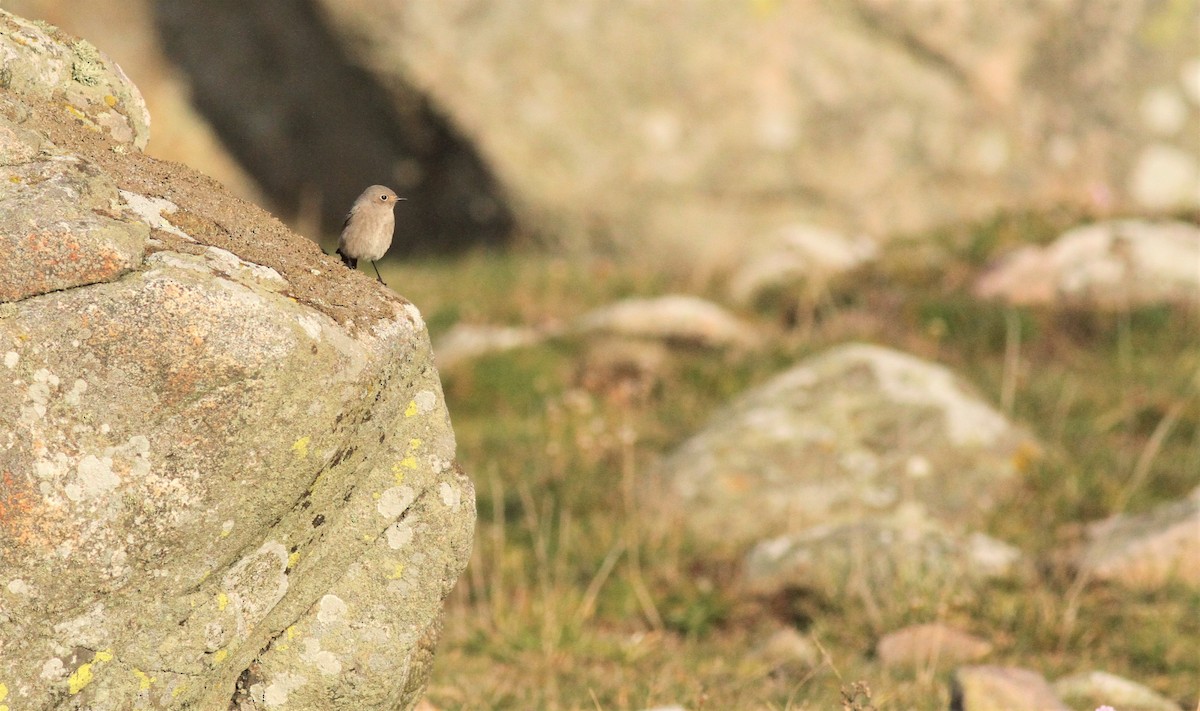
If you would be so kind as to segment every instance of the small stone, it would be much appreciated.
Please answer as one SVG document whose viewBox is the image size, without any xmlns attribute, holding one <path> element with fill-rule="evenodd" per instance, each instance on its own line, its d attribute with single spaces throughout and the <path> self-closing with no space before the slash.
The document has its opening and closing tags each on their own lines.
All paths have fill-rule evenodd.
<svg viewBox="0 0 1200 711">
<path fill-rule="evenodd" d="M 1072 675 L 1058 680 L 1053 685 L 1055 692 L 1065 701 L 1076 707 L 1095 708 L 1103 703 L 1121 711 L 1180 711 L 1179 706 L 1165 697 L 1144 686 L 1118 676 L 1100 671 L 1092 671 Z"/>
<path fill-rule="evenodd" d="M 458 323 L 436 340 L 434 347 L 435 357 L 439 369 L 447 370 L 463 362 L 477 359 L 487 355 L 503 352 L 537 344 L 548 336 L 536 329 L 523 327 L 504 327 Z"/>
<path fill-rule="evenodd" d="M 698 297 L 682 295 L 671 295 L 656 298 L 642 299 L 629 299 L 588 312 L 576 321 L 575 330 L 584 334 L 602 334 L 661 341 L 674 345 L 688 345 L 709 348 L 749 348 L 758 345 L 760 339 L 755 330 L 721 307 Z"/>
<path fill-rule="evenodd" d="M 951 706 L 952 711 L 1071 711 L 1058 697 L 1045 679 L 1034 671 L 1022 668 L 993 666 L 969 666 L 957 668 L 952 677 Z"/>
<path fill-rule="evenodd" d="M 1111 582 L 1137 589 L 1158 589 L 1169 581 L 1176 581 L 1200 588 L 1200 497 L 1193 496 L 1183 500 L 1165 504 L 1138 516 L 1119 515 L 1089 526 L 1089 541 L 1078 561 L 1079 568 L 1093 579 Z"/>
<path fill-rule="evenodd" d="M 877 642 L 876 652 L 882 662 L 888 667 L 931 667 L 941 664 L 950 665 L 976 661 L 990 653 L 992 646 L 989 642 L 941 623 L 932 623 L 909 626 L 887 634 Z"/>
<path fill-rule="evenodd" d="M 758 658 L 775 670 L 793 670 L 801 672 L 806 671 L 820 664 L 822 657 L 819 650 L 810 639 L 791 626 L 777 631 L 768 638 L 756 652 Z"/>
</svg>

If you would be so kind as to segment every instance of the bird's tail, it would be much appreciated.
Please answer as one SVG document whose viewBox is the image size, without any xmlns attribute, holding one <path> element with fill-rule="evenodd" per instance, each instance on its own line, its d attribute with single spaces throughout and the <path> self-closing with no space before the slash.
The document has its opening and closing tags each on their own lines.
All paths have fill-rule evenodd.
<svg viewBox="0 0 1200 711">
<path fill-rule="evenodd" d="M 339 248 L 336 253 L 347 267 L 351 269 L 356 269 L 358 260 L 354 258 L 349 257 L 342 252 L 340 248 Z"/>
</svg>

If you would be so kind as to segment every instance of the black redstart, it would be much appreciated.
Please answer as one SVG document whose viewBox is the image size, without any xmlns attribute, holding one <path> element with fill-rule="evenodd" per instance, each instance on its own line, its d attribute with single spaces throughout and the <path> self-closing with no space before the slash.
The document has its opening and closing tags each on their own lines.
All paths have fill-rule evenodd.
<svg viewBox="0 0 1200 711">
<path fill-rule="evenodd" d="M 346 217 L 340 237 L 337 253 L 347 267 L 355 269 L 360 258 L 370 260 L 380 282 L 384 283 L 375 262 L 387 252 L 392 241 L 394 228 L 394 217 L 393 208 L 398 200 L 404 200 L 388 187 L 372 184 L 355 201 Z"/>
</svg>

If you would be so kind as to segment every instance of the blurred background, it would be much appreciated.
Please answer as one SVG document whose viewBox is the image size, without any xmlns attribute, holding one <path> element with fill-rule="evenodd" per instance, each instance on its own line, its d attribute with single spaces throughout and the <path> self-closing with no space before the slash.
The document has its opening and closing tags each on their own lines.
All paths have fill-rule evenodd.
<svg viewBox="0 0 1200 711">
<path fill-rule="evenodd" d="M 1198 704 L 1200 617 L 1200 67 L 1200 2 L 1192 0 L 277 0 L 2 0 L 4 9 L 81 35 L 112 56 L 144 93 L 153 120 L 148 154 L 196 167 L 332 250 L 346 209 L 366 184 L 385 183 L 405 196 L 384 278 L 421 309 L 432 335 L 464 466 L 476 483 L 480 516 L 472 564 L 452 596 L 428 703 L 432 708 L 945 709 L 973 678 L 960 664 L 1029 668 L 1068 708 L 1189 709 Z M 986 445 L 959 443 L 956 422 L 996 434 Z M 1021 677 L 1029 709 L 1052 707 Z M 818 514 L 803 508 L 813 501 L 840 501 Z"/>
<path fill-rule="evenodd" d="M 1194 210 L 1200 202 L 1200 76 L 1195 3 L 1190 0 L 1034 0 L 974 3 L 955 0 L 741 0 L 737 2 L 543 2 L 292 0 L 247 5 L 241 2 L 6 0 L 5 7 L 88 38 L 118 61 L 145 94 L 154 122 L 149 153 L 195 166 L 296 224 L 309 236 L 328 238 L 363 185 L 385 182 L 412 199 L 399 213 L 397 253 L 453 250 L 526 238 L 560 248 L 654 250 L 674 258 L 724 259 L 724 252 L 788 224 L 812 222 L 882 238 L 991 216 L 1001 210 L 1074 206 L 1094 214 Z"/>
</svg>

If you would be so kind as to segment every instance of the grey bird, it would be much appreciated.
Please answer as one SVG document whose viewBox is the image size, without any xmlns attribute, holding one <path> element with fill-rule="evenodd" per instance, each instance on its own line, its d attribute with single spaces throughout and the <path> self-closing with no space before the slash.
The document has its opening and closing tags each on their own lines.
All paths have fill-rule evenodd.
<svg viewBox="0 0 1200 711">
<path fill-rule="evenodd" d="M 404 200 L 391 189 L 381 185 L 372 185 L 362 192 L 352 206 L 346 217 L 340 237 L 337 253 L 347 267 L 355 270 L 359 259 L 370 260 L 380 282 L 384 283 L 375 262 L 384 256 L 391 244 L 394 230 L 394 206 L 398 200 Z"/>
</svg>

